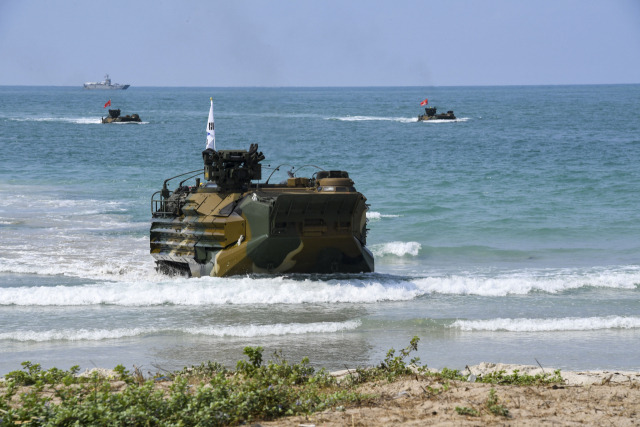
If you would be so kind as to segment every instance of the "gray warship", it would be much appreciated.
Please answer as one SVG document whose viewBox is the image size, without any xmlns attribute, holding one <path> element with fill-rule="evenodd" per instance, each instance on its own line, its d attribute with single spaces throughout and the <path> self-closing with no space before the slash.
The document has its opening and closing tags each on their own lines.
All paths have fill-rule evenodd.
<svg viewBox="0 0 640 427">
<path fill-rule="evenodd" d="M 131 86 L 128 84 L 120 84 L 118 83 L 112 84 L 108 74 L 105 74 L 104 81 L 100 82 L 88 82 L 84 83 L 84 89 L 112 90 L 125 90 Z"/>
</svg>

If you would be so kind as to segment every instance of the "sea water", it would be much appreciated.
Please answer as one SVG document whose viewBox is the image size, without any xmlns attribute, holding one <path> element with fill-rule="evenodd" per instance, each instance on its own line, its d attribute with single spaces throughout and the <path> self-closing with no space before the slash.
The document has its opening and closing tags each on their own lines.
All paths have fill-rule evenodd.
<svg viewBox="0 0 640 427">
<path fill-rule="evenodd" d="M 126 91 L 88 91 L 78 87 L 0 87 L 0 376 L 28 360 L 47 368 L 137 366 L 145 371 L 172 370 L 210 360 L 233 366 L 246 346 L 263 346 L 266 359 L 276 350 L 293 362 L 309 355 L 312 365 L 337 369 L 378 364 L 390 348 L 403 349 L 415 335 L 421 338 L 417 355 L 430 367 L 460 368 L 483 361 L 530 364 L 563 369 L 640 369 L 640 85 L 595 86 L 344 88 L 166 88 L 132 87 Z M 307 177 L 320 168 L 347 170 L 370 204 L 368 245 L 375 256 L 376 273 L 348 275 L 294 275 L 188 279 L 159 275 L 149 253 L 150 199 L 166 178 L 201 168 L 210 96 L 214 99 L 217 149 L 246 149 L 254 142 L 265 155 L 263 181 L 281 164 L 270 180 L 284 180 L 288 169 Z M 108 100 L 124 114 L 139 113 L 142 124 L 100 124 Z M 458 120 L 417 122 L 424 97 L 441 112 L 453 109 Z"/>
</svg>

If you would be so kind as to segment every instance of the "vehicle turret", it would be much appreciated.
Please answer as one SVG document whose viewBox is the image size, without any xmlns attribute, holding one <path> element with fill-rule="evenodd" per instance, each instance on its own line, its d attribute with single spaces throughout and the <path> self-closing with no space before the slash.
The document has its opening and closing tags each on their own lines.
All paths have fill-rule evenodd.
<svg viewBox="0 0 640 427">
<path fill-rule="evenodd" d="M 221 191 L 244 191 L 248 188 L 251 181 L 261 179 L 261 162 L 265 157 L 262 152 L 257 152 L 258 148 L 257 144 L 251 144 L 249 150 L 222 150 L 216 151 L 210 148 L 203 151 L 202 155 L 204 163 L 204 179 L 215 184 L 216 184 Z"/>
</svg>

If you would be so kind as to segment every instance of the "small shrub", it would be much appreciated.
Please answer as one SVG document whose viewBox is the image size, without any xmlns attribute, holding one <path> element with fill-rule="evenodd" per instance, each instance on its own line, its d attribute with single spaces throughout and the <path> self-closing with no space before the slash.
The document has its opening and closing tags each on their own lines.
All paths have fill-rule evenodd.
<svg viewBox="0 0 640 427">
<path fill-rule="evenodd" d="M 509 376 L 503 370 L 478 377 L 477 382 L 492 384 L 509 385 L 543 385 L 564 382 L 559 370 L 554 371 L 553 375 L 547 373 L 534 375 L 520 374 L 516 368 Z"/>
<path fill-rule="evenodd" d="M 456 407 L 455 410 L 459 415 L 474 416 L 478 416 L 479 414 L 477 410 L 471 408 L 465 407 Z"/>
<path fill-rule="evenodd" d="M 34 385 L 39 382 L 45 384 L 54 385 L 66 378 L 75 378 L 79 370 L 79 366 L 72 366 L 68 372 L 54 367 L 46 371 L 43 371 L 40 364 L 34 364 L 28 361 L 26 361 L 21 364 L 24 369 L 21 371 L 14 371 L 10 372 L 6 375 L 6 379 L 15 381 L 16 384 L 26 386 Z"/>
<path fill-rule="evenodd" d="M 44 371 L 39 364 L 23 362 L 23 369 L 9 373 L 0 390 L 0 426 L 25 424 L 36 425 L 223 425 L 251 424 L 259 420 L 271 420 L 290 415 L 305 415 L 329 409 L 340 410 L 372 401 L 377 396 L 360 393 L 357 386 L 363 382 L 385 380 L 390 382 L 407 375 L 421 375 L 437 379 L 442 385 L 432 387 L 425 384 L 425 392 L 435 396 L 450 390 L 450 381 L 466 381 L 459 371 L 445 368 L 437 373 L 430 373 L 418 365 L 418 357 L 408 360 L 412 352 L 417 351 L 419 337 L 414 337 L 408 346 L 397 353 L 390 348 L 381 364 L 372 368 L 357 368 L 356 373 L 340 383 L 323 369 L 316 371 L 305 356 L 300 363 L 290 363 L 278 351 L 265 364 L 262 347 L 245 347 L 246 360 L 237 361 L 237 369 L 233 371 L 217 363 L 209 362 L 168 375 L 174 382 L 167 388 L 159 387 L 153 379 L 145 380 L 137 367 L 133 374 L 122 365 L 115 366 L 116 379 L 126 383 L 124 390 L 115 391 L 113 379 L 101 377 L 96 371 L 85 377 L 78 377 L 78 366 L 65 371 L 54 368 Z M 479 378 L 478 382 L 496 384 L 537 385 L 563 381 L 558 370 L 553 375 L 523 375 L 516 371 L 509 375 L 502 371 Z M 482 408 L 455 407 L 457 414 L 478 417 L 481 410 L 498 416 L 509 417 L 509 410 L 500 403 L 493 387 Z M 29 386 L 27 392 L 19 394 L 22 386 Z"/>
<path fill-rule="evenodd" d="M 379 366 L 372 368 L 357 368 L 355 374 L 348 377 L 352 385 L 383 379 L 391 382 L 401 376 L 413 374 L 414 373 L 410 367 L 412 365 L 417 366 L 419 363 L 419 358 L 416 357 L 411 359 L 408 365 L 405 360 L 413 351 L 417 351 L 419 341 L 419 337 L 415 336 L 411 339 L 409 346 L 399 351 L 401 352 L 397 357 L 393 348 L 388 351 L 384 360 Z"/>
<path fill-rule="evenodd" d="M 505 406 L 498 404 L 498 398 L 496 394 L 495 389 L 491 388 L 490 391 L 489 396 L 486 402 L 486 406 L 489 411 L 493 414 L 497 416 L 501 416 L 508 417 L 509 415 L 509 410 Z"/>
</svg>

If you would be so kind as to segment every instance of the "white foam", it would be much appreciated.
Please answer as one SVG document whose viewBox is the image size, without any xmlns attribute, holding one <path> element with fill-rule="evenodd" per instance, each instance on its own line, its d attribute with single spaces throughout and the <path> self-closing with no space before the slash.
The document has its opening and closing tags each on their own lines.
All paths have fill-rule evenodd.
<svg viewBox="0 0 640 427">
<path fill-rule="evenodd" d="M 143 279 L 157 277 L 153 260 L 149 253 L 149 237 L 95 235 L 90 238 L 77 232 L 52 228 L 38 230 L 42 234 L 36 238 L 21 240 L 20 236 L 5 238 L 5 247 L 0 250 L 0 273 L 29 274 L 52 276 L 64 276 L 84 278 L 91 280 L 99 280 L 133 282 Z M 57 239 L 44 237 L 46 233 L 59 235 Z M 114 230 L 120 229 L 122 223 L 116 223 Z M 90 227 L 83 230 L 89 231 Z"/>
<path fill-rule="evenodd" d="M 400 217 L 400 215 L 394 214 L 382 214 L 379 212 L 371 211 L 367 211 L 366 213 L 366 217 L 367 219 L 375 221 L 380 220 L 383 218 L 395 218 Z"/>
<path fill-rule="evenodd" d="M 326 120 L 334 120 L 351 122 L 362 121 L 390 121 L 404 123 L 414 123 L 419 121 L 417 116 L 413 117 L 398 117 L 376 116 L 366 116 L 359 115 L 355 116 L 348 116 L 330 117 Z M 434 119 L 423 121 L 421 123 L 444 123 L 465 122 L 470 119 L 467 117 L 459 117 L 453 120 L 447 119 Z"/>
<path fill-rule="evenodd" d="M 343 322 L 331 322 L 276 324 L 256 325 L 258 324 L 224 326 L 218 325 L 202 327 L 163 328 L 153 327 L 120 328 L 114 329 L 67 329 L 40 331 L 20 331 L 0 332 L 0 340 L 31 341 L 41 342 L 56 340 L 77 341 L 84 340 L 95 341 L 107 339 L 115 339 L 145 335 L 179 332 L 192 335 L 199 335 L 219 337 L 256 337 L 290 335 L 298 335 L 312 333 L 331 333 L 359 328 L 362 323 L 358 320 L 352 320 Z"/>
<path fill-rule="evenodd" d="M 439 119 L 423 120 L 422 123 L 430 124 L 439 123 L 450 123 L 461 122 L 465 122 L 469 120 L 469 118 L 457 118 L 452 120 L 448 119 Z"/>
<path fill-rule="evenodd" d="M 81 200 L 56 197 L 55 191 L 47 192 L 45 187 L 39 196 L 33 197 L 31 192 L 18 192 L 15 196 L 3 198 L 7 201 L 7 212 L 13 212 L 12 216 L 3 213 L 2 222 L 7 225 L 20 224 L 20 227 L 3 227 L 0 248 L 0 273 L 59 275 L 112 280 L 116 276 L 125 280 L 133 280 L 143 277 L 149 277 L 154 268 L 153 261 L 149 254 L 148 222 L 133 222 L 127 214 L 129 201 L 104 201 L 92 199 Z M 129 235 L 117 233 L 122 231 L 133 232 Z"/>
<path fill-rule="evenodd" d="M 459 329 L 463 331 L 494 331 L 527 332 L 570 331 L 585 331 L 607 329 L 633 329 L 640 328 L 640 317 L 607 316 L 609 317 L 593 317 L 581 318 L 575 317 L 548 319 L 530 319 L 524 318 L 518 319 L 504 318 L 500 318 L 484 320 L 457 320 L 449 327 Z"/>
<path fill-rule="evenodd" d="M 251 337 L 288 335 L 314 333 L 332 333 L 347 330 L 352 330 L 358 328 L 362 323 L 358 320 L 351 320 L 353 321 L 337 322 L 301 323 L 258 325 L 253 324 L 247 325 L 229 326 L 221 327 L 215 326 L 203 327 L 185 328 L 185 331 L 191 334 L 195 334 L 220 337 L 226 336 L 237 337 Z"/>
<path fill-rule="evenodd" d="M 371 245 L 370 249 L 376 258 L 390 255 L 399 257 L 410 256 L 417 256 L 421 248 L 421 244 L 417 242 L 407 242 L 396 241 L 378 244 Z"/>
<path fill-rule="evenodd" d="M 19 121 L 24 121 L 47 122 L 63 122 L 79 124 L 101 124 L 101 117 L 25 117 L 21 118 L 11 118 L 8 120 Z"/>
<path fill-rule="evenodd" d="M 104 329 L 64 329 L 58 330 L 36 331 L 31 330 L 27 331 L 18 331 L 4 332 L 0 333 L 0 340 L 31 341 L 42 342 L 47 341 L 58 340 L 75 341 L 86 340 L 95 341 L 105 339 L 113 339 L 137 336 L 154 333 L 160 330 L 156 328 L 121 328 L 112 330 Z"/>
<path fill-rule="evenodd" d="M 238 277 L 228 278 L 216 278 L 210 277 L 198 279 L 156 277 L 154 280 L 145 280 L 132 283 L 122 282 L 69 286 L 50 286 L 10 287 L 0 288 L 0 305 L 37 306 L 78 306 L 103 304 L 125 306 L 153 306 L 166 304 L 192 306 L 277 304 L 378 302 L 388 300 L 411 300 L 422 292 L 411 282 L 400 282 L 382 283 L 373 280 L 369 282 L 353 280 L 335 281 L 294 280 L 281 277 L 265 278 Z"/>
<path fill-rule="evenodd" d="M 617 270 L 601 269 L 594 268 L 588 271 L 556 270 L 531 271 L 510 273 L 505 272 L 495 276 L 488 276 L 470 272 L 469 275 L 453 275 L 442 277 L 429 277 L 412 280 L 424 293 L 434 293 L 468 295 L 495 296 L 503 296 L 511 294 L 522 295 L 537 291 L 555 293 L 587 287 L 596 287 L 626 289 L 635 289 L 640 281 L 640 271 L 636 268 L 629 268 Z"/>
<path fill-rule="evenodd" d="M 360 121 L 391 121 L 404 123 L 417 122 L 417 117 L 413 118 L 399 117 L 390 117 L 368 116 L 346 116 L 342 117 L 332 117 L 328 120 L 349 121 L 347 122 Z"/>
<path fill-rule="evenodd" d="M 281 277 L 241 277 L 221 278 L 209 277 L 194 279 L 162 276 L 155 272 L 152 258 L 148 254 L 148 240 L 146 244 L 128 263 L 118 263 L 117 259 L 131 257 L 125 248 L 111 260 L 100 265 L 98 259 L 88 259 L 90 266 L 73 276 L 88 276 L 90 281 L 103 280 L 100 284 L 15 287 L 0 287 L 0 305 L 37 306 L 76 306 L 104 304 L 126 306 L 153 306 L 166 304 L 192 306 L 278 304 L 329 303 L 370 303 L 384 301 L 404 301 L 433 293 L 462 295 L 503 296 L 512 294 L 523 295 L 538 291 L 554 293 L 587 287 L 600 287 L 618 289 L 636 289 L 640 279 L 640 273 L 636 268 L 625 271 L 557 272 L 545 276 L 541 272 L 519 273 L 504 273 L 495 277 L 486 277 L 476 274 L 406 279 L 373 275 L 362 278 L 353 278 L 316 280 Z M 48 260 L 47 269 L 65 271 L 81 267 L 77 261 L 69 262 L 65 256 Z M 33 267 L 13 269 L 29 272 Z M 9 261 L 0 258 L 0 267 Z M 58 282 L 65 283 L 64 274 Z M 21 255 L 22 263 L 26 255 Z"/>
</svg>

